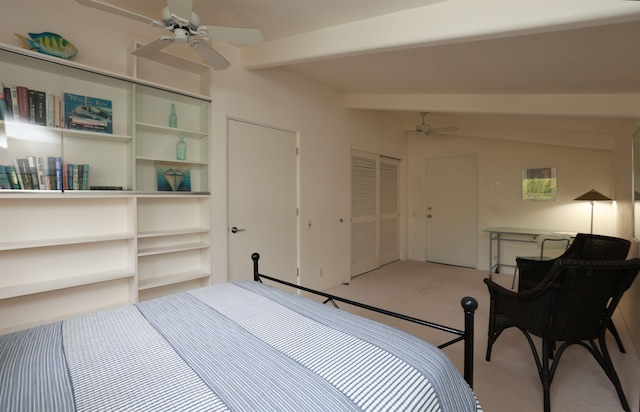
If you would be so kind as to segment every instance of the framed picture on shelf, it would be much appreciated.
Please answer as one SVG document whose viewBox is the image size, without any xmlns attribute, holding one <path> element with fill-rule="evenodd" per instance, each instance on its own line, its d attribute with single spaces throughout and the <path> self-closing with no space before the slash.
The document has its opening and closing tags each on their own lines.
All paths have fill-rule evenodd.
<svg viewBox="0 0 640 412">
<path fill-rule="evenodd" d="M 156 162 L 157 188 L 158 191 L 189 192 L 191 191 L 190 173 L 190 168 L 181 163 L 165 162 Z"/>
<path fill-rule="evenodd" d="M 64 93 L 64 100 L 65 124 L 68 129 L 84 130 L 105 133 L 113 133 L 112 114 L 112 104 L 111 100 L 102 99 L 68 93 Z"/>
<path fill-rule="evenodd" d="M 522 169 L 522 197 L 524 201 L 555 201 L 557 198 L 557 186 L 556 167 L 547 167 L 543 168 Z"/>
</svg>

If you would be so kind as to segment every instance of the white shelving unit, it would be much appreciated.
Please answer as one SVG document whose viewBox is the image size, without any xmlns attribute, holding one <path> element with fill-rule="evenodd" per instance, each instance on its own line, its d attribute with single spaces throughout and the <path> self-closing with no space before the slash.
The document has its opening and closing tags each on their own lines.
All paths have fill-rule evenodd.
<svg viewBox="0 0 640 412">
<path fill-rule="evenodd" d="M 140 299 L 155 297 L 158 292 L 150 289 L 162 287 L 168 290 L 177 291 L 207 284 L 211 275 L 210 258 L 210 219 L 209 215 L 210 200 L 208 195 L 203 195 L 160 197 L 149 195 L 137 198 L 138 244 L 137 250 Z"/>
<path fill-rule="evenodd" d="M 125 302 L 136 301 L 134 252 L 135 248 L 134 211 L 134 198 L 127 196 L 78 196 L 54 192 L 32 198 L 28 194 L 4 193 L 0 195 L 0 320 L 1 330 L 11 330 L 45 321 L 60 319 L 76 313 L 82 313 Z M 70 297 L 83 289 L 88 296 L 74 299 Z M 71 291 L 67 300 L 63 298 L 67 291 Z M 105 288 L 106 294 L 98 293 Z"/>
<path fill-rule="evenodd" d="M 13 84 L 60 95 L 71 93 L 111 100 L 113 111 L 113 134 L 35 125 L 24 122 L 0 121 L 0 165 L 14 164 L 14 159 L 28 156 L 61 157 L 65 163 L 89 164 L 89 186 L 115 186 L 123 190 L 0 190 L 0 334 L 89 312 L 202 286 L 209 283 L 211 273 L 209 167 L 210 98 L 204 95 L 162 86 L 145 80 L 122 76 L 10 46 L 0 45 L 0 80 L 6 87 Z M 188 171 L 188 191 L 158 191 L 157 165 L 166 162 Z M 181 136 L 187 144 L 187 160 L 176 160 L 176 145 Z M 178 114 L 178 128 L 167 127 L 171 104 L 175 104 Z M 206 77 L 201 65 L 188 63 L 201 79 Z M 174 64 L 174 56 L 167 63 Z"/>
<path fill-rule="evenodd" d="M 209 133 L 209 118 L 210 102 L 196 99 L 145 86 L 136 85 L 136 94 L 135 151 L 136 189 L 142 191 L 153 191 L 158 189 L 156 183 L 156 166 L 160 161 L 180 168 L 189 169 L 191 192 L 207 192 L 209 185 L 208 173 Z M 176 160 L 176 145 L 182 137 L 187 145 L 187 160 Z M 168 119 L 172 104 L 175 105 L 178 118 L 178 128 L 168 127 Z"/>
</svg>

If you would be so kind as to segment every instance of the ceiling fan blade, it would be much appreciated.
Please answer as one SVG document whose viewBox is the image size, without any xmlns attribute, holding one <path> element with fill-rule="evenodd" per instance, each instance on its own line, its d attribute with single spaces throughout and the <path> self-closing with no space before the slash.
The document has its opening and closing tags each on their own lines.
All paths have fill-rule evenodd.
<svg viewBox="0 0 640 412">
<path fill-rule="evenodd" d="M 432 129 L 432 132 L 435 133 L 453 133 L 458 131 L 460 129 L 457 127 L 442 127 L 440 128 L 436 128 Z"/>
<path fill-rule="evenodd" d="M 261 30 L 250 28 L 239 28 L 219 26 L 200 26 L 198 29 L 198 33 L 202 38 L 231 43 L 251 45 L 259 44 L 263 42 L 263 36 Z M 206 36 L 201 35 L 201 30 Z"/>
<path fill-rule="evenodd" d="M 225 59 L 222 55 L 212 48 L 207 44 L 201 41 L 192 41 L 190 44 L 193 50 L 202 58 L 204 62 L 210 66 L 215 70 L 221 70 L 225 69 L 230 66 L 230 62 Z"/>
<path fill-rule="evenodd" d="M 146 57 L 151 55 L 159 51 L 170 44 L 175 41 L 174 37 L 170 36 L 166 36 L 160 38 L 137 49 L 131 54 L 141 57 Z"/>
<path fill-rule="evenodd" d="M 167 0 L 167 4 L 170 12 L 171 13 L 185 20 L 190 21 L 192 14 L 192 0 Z"/>
<path fill-rule="evenodd" d="M 84 6 L 91 7 L 96 9 L 125 17 L 132 19 L 154 26 L 161 27 L 165 27 L 162 23 L 158 21 L 142 15 L 134 13 L 124 9 L 103 2 L 99 0 L 75 0 L 80 4 Z"/>
</svg>

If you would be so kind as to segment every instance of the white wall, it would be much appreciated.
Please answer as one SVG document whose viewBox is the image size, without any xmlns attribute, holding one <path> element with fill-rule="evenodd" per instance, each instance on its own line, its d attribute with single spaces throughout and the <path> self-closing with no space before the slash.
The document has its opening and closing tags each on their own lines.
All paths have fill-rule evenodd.
<svg viewBox="0 0 640 412">
<path fill-rule="evenodd" d="M 237 64 L 233 47 L 222 45 L 218 47 L 232 62 L 232 67 L 222 72 L 213 72 L 212 82 L 213 96 L 212 167 L 214 276 L 217 281 L 225 279 L 227 266 L 227 225 L 226 180 L 227 160 L 226 119 L 230 117 L 299 132 L 300 163 L 300 259 L 301 281 L 308 287 L 326 288 L 349 280 L 350 271 L 349 230 L 350 198 L 350 147 L 354 144 L 372 151 L 404 158 L 406 150 L 406 139 L 385 131 L 384 122 L 390 115 L 344 109 L 341 95 L 300 75 L 280 69 L 251 72 L 244 70 Z M 325 275 L 320 279 L 320 267 Z"/>
<path fill-rule="evenodd" d="M 479 173 L 477 177 L 478 189 L 478 269 L 488 269 L 489 242 L 487 233 L 481 230 L 487 227 L 494 226 L 545 229 L 579 232 L 590 232 L 590 204 L 572 200 L 592 188 L 613 197 L 612 155 L 610 151 L 583 149 L 495 140 L 452 136 L 438 136 L 434 138 L 417 136 L 409 141 L 410 160 L 409 185 L 413 188 L 424 187 L 425 159 L 466 155 L 473 155 L 477 157 Z M 558 181 L 558 198 L 556 202 L 522 202 L 521 169 L 556 166 Z M 409 196 L 410 213 L 416 222 L 409 225 L 409 258 L 424 260 L 425 241 L 424 202 L 420 192 L 410 191 Z M 611 203 L 600 203 L 595 206 L 594 223 L 594 232 L 613 235 L 613 219 Z M 503 262 L 512 260 L 516 249 L 513 244 L 504 243 Z"/>
<path fill-rule="evenodd" d="M 213 72 L 213 143 L 212 147 L 214 228 L 214 275 L 219 281 L 224 278 L 226 271 L 226 187 L 226 118 L 232 117 L 299 132 L 300 149 L 300 211 L 301 281 L 309 287 L 325 287 L 338 284 L 349 279 L 350 264 L 349 245 L 349 151 L 352 140 L 362 141 L 369 149 L 387 151 L 386 146 L 395 146 L 375 126 L 379 116 L 371 113 L 358 113 L 344 108 L 339 94 L 298 75 L 279 69 L 248 73 L 236 64 L 223 72 Z M 402 148 L 393 154 L 405 155 Z M 323 268 L 324 277 L 320 280 L 320 268 Z"/>
</svg>

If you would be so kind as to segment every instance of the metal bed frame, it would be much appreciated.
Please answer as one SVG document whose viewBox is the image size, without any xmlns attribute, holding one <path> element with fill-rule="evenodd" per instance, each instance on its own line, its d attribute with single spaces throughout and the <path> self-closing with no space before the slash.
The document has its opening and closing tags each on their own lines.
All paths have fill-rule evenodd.
<svg viewBox="0 0 640 412">
<path fill-rule="evenodd" d="M 382 314 L 446 332 L 456 335 L 457 337 L 436 347 L 442 349 L 460 341 L 464 341 L 464 369 L 463 376 L 471 388 L 473 388 L 473 368 L 474 356 L 473 352 L 474 342 L 474 315 L 478 305 L 477 301 L 472 297 L 466 297 L 462 298 L 461 303 L 464 313 L 465 323 L 464 330 L 460 330 L 379 308 L 315 290 L 298 285 L 278 279 L 259 273 L 258 263 L 260 256 L 258 253 L 253 253 L 251 257 L 253 261 L 253 273 L 254 281 L 262 283 L 262 278 L 327 298 L 323 304 L 330 303 L 335 307 L 339 308 L 335 301 L 351 305 Z"/>
</svg>

